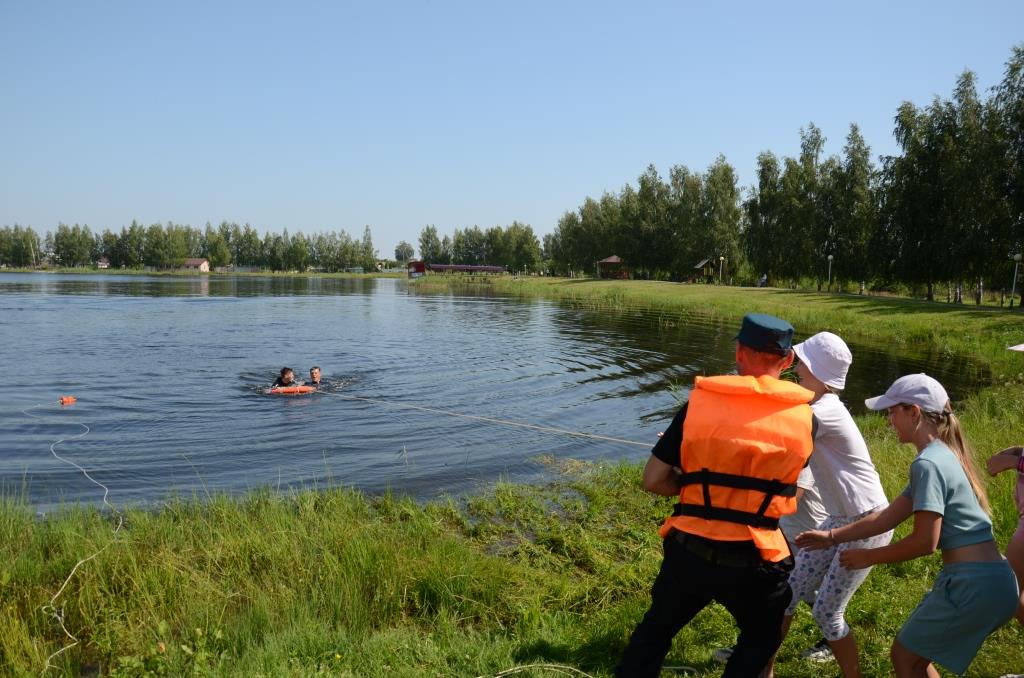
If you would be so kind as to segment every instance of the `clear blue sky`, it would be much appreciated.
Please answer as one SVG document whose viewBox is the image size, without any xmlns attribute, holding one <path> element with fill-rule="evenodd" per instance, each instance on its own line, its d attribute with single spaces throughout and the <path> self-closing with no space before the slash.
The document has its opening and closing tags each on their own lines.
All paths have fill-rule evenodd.
<svg viewBox="0 0 1024 678">
<path fill-rule="evenodd" d="M 743 187 L 752 184 L 757 153 L 797 154 L 799 128 L 814 120 L 828 138 L 826 153 L 839 153 L 850 122 L 858 122 L 874 155 L 895 153 L 891 121 L 902 100 L 925 105 L 936 95 L 950 97 L 956 76 L 967 67 L 977 74 L 981 93 L 999 81 L 1013 45 L 1024 41 L 1024 2 L 727 2 L 376 2 L 307 4 L 244 2 L 61 2 L 0 0 L 0 225 L 22 224 L 49 231 L 60 221 L 116 230 L 135 219 L 147 223 L 249 222 L 259 230 L 316 232 L 341 228 L 358 237 L 368 223 L 381 255 L 391 256 L 399 239 L 414 243 L 425 223 L 449 234 L 457 227 L 530 223 L 538 234 L 550 232 L 563 212 L 634 181 L 650 162 L 665 176 L 674 163 L 704 171 L 721 152 L 737 170 Z"/>
</svg>

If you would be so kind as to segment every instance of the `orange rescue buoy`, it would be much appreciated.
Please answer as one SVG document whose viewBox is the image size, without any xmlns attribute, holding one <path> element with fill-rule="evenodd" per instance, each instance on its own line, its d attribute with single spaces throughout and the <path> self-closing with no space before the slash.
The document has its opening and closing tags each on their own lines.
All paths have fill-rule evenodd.
<svg viewBox="0 0 1024 678">
<path fill-rule="evenodd" d="M 58 401 L 60 405 L 64 406 L 72 404 L 76 402 L 77 398 L 74 396 L 67 395 L 69 396 L 61 396 Z"/>
<path fill-rule="evenodd" d="M 298 386 L 293 386 L 272 388 L 269 392 L 270 394 L 281 395 L 291 395 L 309 393 L 313 392 L 317 390 L 315 387 L 303 385 L 296 385 Z"/>
</svg>

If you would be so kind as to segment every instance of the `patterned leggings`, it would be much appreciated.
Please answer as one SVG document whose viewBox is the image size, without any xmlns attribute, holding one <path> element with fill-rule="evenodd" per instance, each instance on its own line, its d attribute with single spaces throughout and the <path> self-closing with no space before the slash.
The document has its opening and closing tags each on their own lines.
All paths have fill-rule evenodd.
<svg viewBox="0 0 1024 678">
<path fill-rule="evenodd" d="M 840 564 L 839 555 L 847 549 L 876 548 L 887 545 L 894 534 L 891 531 L 862 540 L 844 543 L 817 551 L 801 550 L 797 553 L 795 566 L 788 580 L 793 591 L 793 599 L 786 612 L 787 615 L 793 615 L 799 602 L 803 600 L 812 606 L 812 614 L 827 641 L 835 641 L 846 637 L 850 630 L 844 616 L 845 610 L 853 595 L 869 574 L 871 568 L 855 570 L 848 569 Z M 845 526 L 874 511 L 870 511 L 852 518 L 840 517 L 829 517 L 817 529 L 825 531 Z"/>
</svg>

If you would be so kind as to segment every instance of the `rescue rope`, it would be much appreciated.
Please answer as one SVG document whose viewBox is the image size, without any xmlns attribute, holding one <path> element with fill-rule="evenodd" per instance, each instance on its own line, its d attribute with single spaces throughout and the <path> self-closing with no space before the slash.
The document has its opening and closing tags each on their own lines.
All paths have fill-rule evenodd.
<svg viewBox="0 0 1024 678">
<path fill-rule="evenodd" d="M 56 620 L 66 637 L 71 641 L 47 657 L 41 675 L 45 676 L 50 669 L 59 667 L 51 663 L 53 659 L 74 647 L 81 641 L 66 628 L 63 606 L 57 608 L 56 604 L 80 566 L 97 557 L 115 541 L 112 540 L 89 556 L 81 559 L 75 564 L 57 591 L 51 597 L 48 603 L 40 607 L 40 611 Z M 92 477 L 85 468 L 74 462 L 59 455 L 56 450 L 57 446 L 67 441 L 80 440 L 90 433 L 90 427 L 83 423 L 75 422 L 85 430 L 74 436 L 61 437 L 50 445 L 50 452 L 58 460 L 76 468 L 89 480 L 104 490 L 102 502 L 117 516 L 117 525 L 113 532 L 115 539 L 124 522 L 123 515 L 108 500 L 109 488 Z M 39 404 L 21 411 L 28 417 L 38 419 L 44 418 L 29 413 L 30 410 L 46 406 Z"/>
<path fill-rule="evenodd" d="M 480 676 L 477 678 L 501 678 L 525 671 L 537 669 L 545 669 L 560 674 L 582 676 L 586 678 L 594 678 L 592 675 L 570 666 L 559 664 L 540 663 L 534 664 L 519 666 L 492 674 Z"/>
<path fill-rule="evenodd" d="M 650 449 L 651 444 L 602 435 L 568 430 L 505 419 L 460 413 L 406 403 L 350 395 L 334 392 L 324 392 L 324 394 L 346 399 L 415 410 L 448 416 L 473 420 L 496 424 L 525 428 L 553 434 L 566 435 L 642 447 Z"/>
<path fill-rule="evenodd" d="M 547 433 L 571 436 L 648 448 L 651 444 L 614 437 L 491 417 L 454 412 L 407 403 L 350 395 L 334 392 L 323 393 L 348 400 L 365 402 L 502 425 L 529 429 Z M 103 553 L 114 541 L 112 540 L 90 555 L 77 562 L 47 604 L 39 607 L 43 613 L 54 618 L 67 638 L 71 641 L 47 657 L 41 675 L 45 676 L 51 668 L 58 668 L 51 661 L 79 644 L 79 639 L 67 629 L 63 607 L 56 607 L 57 602 L 80 567 Z M 117 524 L 113 532 L 115 539 L 124 524 L 123 514 L 108 500 L 110 491 L 108 487 L 91 476 L 87 470 L 77 463 L 58 454 L 55 447 L 69 441 L 80 440 L 92 431 L 85 423 L 75 422 L 85 430 L 76 435 L 62 437 L 51 443 L 49 450 L 55 459 L 75 467 L 90 481 L 104 490 L 102 502 L 117 518 Z M 533 664 L 511 668 L 494 674 L 494 678 L 500 678 L 533 669 L 545 669 L 556 673 L 594 678 L 589 674 L 570 666 L 555 664 Z M 47 406 L 41 403 L 22 410 L 25 416 L 37 419 L 44 419 L 28 411 Z"/>
<path fill-rule="evenodd" d="M 559 674 L 578 676 L 586 678 L 594 678 L 594 676 L 574 667 L 562 664 L 540 663 L 535 664 L 523 665 L 504 670 L 497 673 L 478 676 L 477 678 L 502 678 L 526 671 L 531 671 L 535 669 L 543 669 Z M 697 669 L 694 667 L 681 665 L 679 666 L 662 666 L 662 670 L 674 671 L 684 673 L 696 673 Z"/>
</svg>

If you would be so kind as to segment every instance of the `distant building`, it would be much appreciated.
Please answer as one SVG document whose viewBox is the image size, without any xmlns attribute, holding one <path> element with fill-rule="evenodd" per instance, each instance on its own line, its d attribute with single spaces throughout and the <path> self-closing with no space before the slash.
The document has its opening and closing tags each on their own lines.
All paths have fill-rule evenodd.
<svg viewBox="0 0 1024 678">
<path fill-rule="evenodd" d="M 109 260 L 105 257 L 101 257 L 97 262 L 97 269 L 107 269 L 111 266 Z"/>
<path fill-rule="evenodd" d="M 204 273 L 208 273 L 210 270 L 209 261 L 204 258 L 189 258 L 184 261 L 181 269 L 188 270 L 192 270 Z"/>
<path fill-rule="evenodd" d="M 425 275 L 426 265 L 424 261 L 410 260 L 407 264 L 408 278 L 417 278 Z"/>
<path fill-rule="evenodd" d="M 714 282 L 715 274 L 714 259 L 710 257 L 702 260 L 692 268 L 701 272 L 698 280 L 709 284 Z"/>
<path fill-rule="evenodd" d="M 451 264 L 428 264 L 427 267 L 431 272 L 438 273 L 458 273 L 481 274 L 504 274 L 506 271 L 503 266 L 481 265 Z"/>
<path fill-rule="evenodd" d="M 600 278 L 609 279 L 629 279 L 631 276 L 631 269 L 618 255 L 613 255 L 596 262 L 597 271 Z"/>
</svg>

